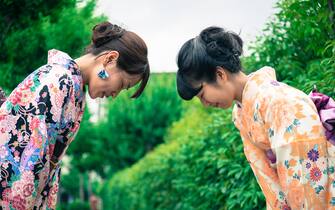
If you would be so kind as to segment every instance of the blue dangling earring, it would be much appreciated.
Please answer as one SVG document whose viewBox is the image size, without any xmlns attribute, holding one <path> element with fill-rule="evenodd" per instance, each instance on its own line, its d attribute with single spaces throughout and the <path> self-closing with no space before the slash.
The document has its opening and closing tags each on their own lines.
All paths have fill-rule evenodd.
<svg viewBox="0 0 335 210">
<path fill-rule="evenodd" d="M 98 73 L 98 77 L 104 80 L 108 78 L 109 76 L 108 72 L 104 69 L 100 70 Z"/>
</svg>

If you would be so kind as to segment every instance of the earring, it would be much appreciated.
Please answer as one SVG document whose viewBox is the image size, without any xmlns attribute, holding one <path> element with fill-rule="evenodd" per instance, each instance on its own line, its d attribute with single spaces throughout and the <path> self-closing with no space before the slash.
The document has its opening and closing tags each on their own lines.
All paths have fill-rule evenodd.
<svg viewBox="0 0 335 210">
<path fill-rule="evenodd" d="M 104 69 L 100 70 L 98 73 L 98 77 L 102 79 L 107 79 L 109 76 L 108 72 Z"/>
</svg>

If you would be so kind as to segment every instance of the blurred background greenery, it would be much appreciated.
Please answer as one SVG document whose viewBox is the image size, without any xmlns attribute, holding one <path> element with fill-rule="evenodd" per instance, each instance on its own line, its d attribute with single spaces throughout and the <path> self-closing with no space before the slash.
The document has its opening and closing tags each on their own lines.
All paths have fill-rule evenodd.
<svg viewBox="0 0 335 210">
<path fill-rule="evenodd" d="M 89 196 L 94 194 L 102 199 L 102 209 L 121 210 L 182 210 L 265 209 L 264 197 L 244 156 L 240 136 L 231 121 L 231 110 L 222 110 L 202 107 L 198 101 L 182 102 L 176 94 L 174 73 L 154 73 L 144 93 L 138 100 L 129 100 L 129 93 L 123 93 L 115 100 L 108 100 L 101 104 L 105 112 L 97 121 L 92 122 L 91 116 L 95 114 L 86 110 L 80 131 L 68 151 L 64 163 L 59 196 L 58 209 L 89 209 Z M 295 0 L 280 0 L 276 5 L 278 11 L 268 22 L 259 36 L 250 48 L 251 54 L 243 58 L 244 68 L 247 73 L 254 71 L 265 65 L 275 67 L 279 81 L 283 81 L 308 93 L 315 83 L 320 91 L 333 97 L 335 96 L 335 43 L 334 4 L 333 0 L 317 0 L 313 1 Z M 87 1 L 79 7 L 77 0 L 30 0 L 0 0 L 0 70 L 0 85 L 8 93 L 34 69 L 45 63 L 48 49 L 55 48 L 66 52 L 73 57 L 79 56 L 89 42 L 91 29 L 95 23 L 106 20 L 106 16 L 93 16 L 96 1 Z"/>
</svg>

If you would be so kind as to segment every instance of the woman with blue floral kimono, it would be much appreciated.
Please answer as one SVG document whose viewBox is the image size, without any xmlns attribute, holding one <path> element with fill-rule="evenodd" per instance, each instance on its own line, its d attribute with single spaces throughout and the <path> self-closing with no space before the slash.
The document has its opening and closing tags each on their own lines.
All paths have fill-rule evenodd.
<svg viewBox="0 0 335 210">
<path fill-rule="evenodd" d="M 132 97 L 137 98 L 143 91 L 147 83 L 150 71 L 147 56 L 147 47 L 143 40 L 133 32 L 125 30 L 118 26 L 107 22 L 96 25 L 93 29 L 92 42 L 84 55 L 74 60 L 66 53 L 56 50 L 49 50 L 47 64 L 39 68 L 32 73 L 9 95 L 0 108 L 0 164 L 1 168 L 0 189 L 0 201 L 2 209 L 55 209 L 60 175 L 60 162 L 66 150 L 78 131 L 84 110 L 85 102 L 85 85 L 87 85 L 90 98 L 116 97 L 121 90 L 130 88 L 141 81 L 139 88 Z"/>
</svg>

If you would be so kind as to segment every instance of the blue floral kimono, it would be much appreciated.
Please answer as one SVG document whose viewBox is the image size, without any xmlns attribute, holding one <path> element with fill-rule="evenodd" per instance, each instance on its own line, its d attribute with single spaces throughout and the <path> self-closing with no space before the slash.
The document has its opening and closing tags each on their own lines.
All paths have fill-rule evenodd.
<svg viewBox="0 0 335 210">
<path fill-rule="evenodd" d="M 55 209 L 56 204 L 60 173 L 59 162 L 67 148 L 74 138 L 79 128 L 84 109 L 84 88 L 83 79 L 78 66 L 73 59 L 65 53 L 55 50 L 48 51 L 48 63 L 30 74 L 10 95 L 0 108 L 0 164 L 1 168 L 0 187 L 0 202 L 2 209 L 15 209 L 19 210 L 28 209 Z"/>
</svg>

